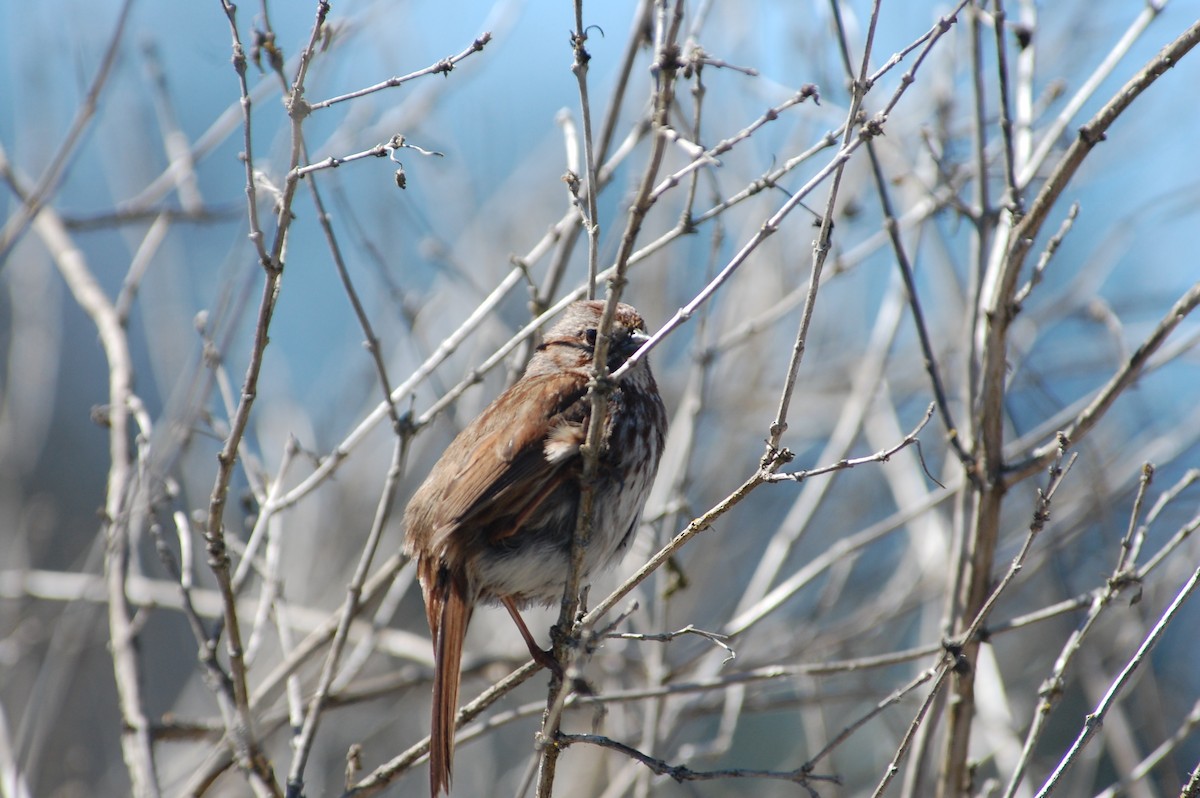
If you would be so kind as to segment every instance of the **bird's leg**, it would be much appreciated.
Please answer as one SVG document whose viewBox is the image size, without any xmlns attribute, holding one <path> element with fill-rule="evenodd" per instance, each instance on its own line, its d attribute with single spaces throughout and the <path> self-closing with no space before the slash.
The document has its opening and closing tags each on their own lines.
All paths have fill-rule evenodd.
<svg viewBox="0 0 1200 798">
<path fill-rule="evenodd" d="M 564 674 L 560 664 L 554 657 L 552 652 L 540 648 L 522 618 L 513 599 L 508 596 L 501 600 L 515 623 L 527 646 L 532 659 L 539 664 L 552 672 L 561 679 Z"/>
</svg>

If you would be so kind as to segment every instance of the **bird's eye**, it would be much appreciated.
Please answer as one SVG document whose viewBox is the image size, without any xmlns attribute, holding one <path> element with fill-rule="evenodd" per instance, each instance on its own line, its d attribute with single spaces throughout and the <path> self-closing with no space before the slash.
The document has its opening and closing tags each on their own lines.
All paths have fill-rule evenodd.
<svg viewBox="0 0 1200 798">
<path fill-rule="evenodd" d="M 597 335 L 597 329 L 588 329 L 584 331 L 584 336 L 588 344 L 594 346 L 596 341 Z"/>
</svg>

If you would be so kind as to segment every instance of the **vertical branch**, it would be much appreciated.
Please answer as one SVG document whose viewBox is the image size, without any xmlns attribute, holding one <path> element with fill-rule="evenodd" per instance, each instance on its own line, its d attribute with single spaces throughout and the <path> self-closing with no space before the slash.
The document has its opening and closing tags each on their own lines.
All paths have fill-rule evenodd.
<svg viewBox="0 0 1200 798">
<path fill-rule="evenodd" d="M 1153 0 L 1143 4 L 1139 13 L 1116 44 L 1106 53 L 1104 59 L 1078 90 L 1064 105 L 1062 109 L 1044 132 L 1041 140 L 1017 176 L 1018 185 L 1024 187 L 1029 185 L 1054 151 L 1071 121 L 1091 98 L 1154 20 L 1158 17 L 1166 5 L 1166 0 Z"/>
<path fill-rule="evenodd" d="M 103 518 L 106 545 L 104 563 L 111 653 L 122 724 L 121 747 L 132 784 L 131 793 L 138 798 L 154 798 L 159 792 L 151 726 L 143 706 L 141 667 L 131 605 L 127 593 L 131 499 L 135 489 L 131 448 L 131 408 L 136 398 L 133 391 L 133 369 L 127 335 L 120 315 L 93 275 L 82 252 L 75 245 L 57 214 L 47 207 L 33 217 L 33 226 L 51 253 L 73 297 L 95 326 L 108 363 L 109 401 L 106 418 L 110 458 Z"/>
<path fill-rule="evenodd" d="M 921 706 L 906 731 L 897 750 L 885 771 L 871 798 L 882 798 L 904 759 L 919 738 L 920 731 L 927 728 L 924 722 L 945 684 L 946 678 L 952 671 L 951 665 L 944 662 L 937 667 L 933 684 Z"/>
<path fill-rule="evenodd" d="M 287 781 L 287 798 L 301 798 L 304 788 L 303 775 L 315 738 L 321 715 L 323 711 L 349 636 L 350 626 L 360 610 L 363 591 L 379 542 L 389 519 L 402 472 L 410 436 L 403 433 L 396 438 L 392 457 L 370 532 L 347 591 L 347 598 L 343 605 L 335 634 L 324 662 L 317 686 L 306 712 L 302 729 L 294 741 L 295 752 Z"/>
<path fill-rule="evenodd" d="M 1015 27 L 1019 51 L 1016 70 L 1014 151 L 1014 161 L 1020 174 L 1031 155 L 1034 118 L 1034 83 L 1037 60 L 1037 7 L 1034 0 L 1018 0 L 1020 6 L 1019 21 Z"/>
<path fill-rule="evenodd" d="M 641 4 L 634 14 L 633 24 L 617 71 L 608 109 L 603 120 L 599 146 L 595 147 L 591 162 L 605 165 L 597 170 L 594 179 L 589 171 L 588 184 L 588 197 L 598 199 L 598 194 L 606 186 L 613 176 L 616 163 L 624 157 L 624 153 L 610 162 L 606 162 L 623 102 L 627 92 L 629 80 L 642 38 L 642 30 L 647 24 L 652 0 L 641 0 Z M 564 272 L 579 235 L 579 227 L 572 223 L 568 227 L 565 221 L 560 221 L 555 227 L 555 234 L 562 236 L 540 291 L 534 300 L 534 314 L 542 313 L 557 293 Z M 594 296 L 594 284 L 589 278 L 589 296 Z M 516 261 L 523 264 L 530 260 L 527 256 Z M 597 220 L 593 215 L 592 222 L 597 224 Z"/>
<path fill-rule="evenodd" d="M 712 376 L 720 351 L 714 340 L 711 344 L 709 335 L 711 307 L 707 305 L 700 309 L 695 336 L 695 351 L 681 405 L 670 425 L 675 443 L 673 452 L 665 453 L 657 478 L 667 484 L 663 504 L 670 509 L 655 527 L 661 530 L 673 530 L 690 520 L 684 513 L 689 485 L 693 477 L 693 456 L 702 434 L 701 423 L 706 407 Z M 645 710 L 641 726 L 642 749 L 654 754 L 671 736 L 673 717 L 664 698 L 649 703 Z M 680 574 L 668 571 L 669 575 L 659 574 L 654 590 L 661 598 L 650 606 L 650 627 L 665 632 L 669 631 L 668 622 L 673 593 L 687 584 Z M 672 674 L 665 647 L 655 646 L 645 653 L 644 666 L 649 684 L 668 684 Z M 706 277 L 711 280 L 720 256 L 720 250 L 725 234 L 724 224 L 718 219 L 711 237 Z M 636 785 L 638 798 L 642 798 L 652 792 L 651 779 L 644 773 Z M 697 97 L 692 140 L 700 141 L 700 97 Z M 689 188 L 688 203 L 689 209 L 694 196 L 696 177 Z M 685 209 L 685 218 L 691 214 Z"/>
<path fill-rule="evenodd" d="M 982 38 L 979 21 L 980 12 L 976 5 L 979 0 L 971 0 L 971 19 L 970 32 L 973 99 L 973 123 L 975 168 L 974 203 L 967 217 L 972 221 L 971 262 L 969 269 L 969 292 L 972 314 L 970 321 L 969 338 L 970 345 L 967 355 L 968 376 L 964 387 L 968 391 L 967 404 L 973 411 L 968 420 L 970 427 L 965 432 L 973 437 L 975 433 L 975 392 L 978 381 L 982 343 L 978 338 L 983 308 L 981 295 L 988 258 L 989 243 L 995 233 L 995 220 L 990 214 L 986 149 L 986 115 L 982 68 Z M 960 610 L 956 605 L 947 609 L 951 624 Z M 957 588 L 950 603 L 957 601 Z M 973 455 L 978 458 L 979 452 L 974 450 Z"/>
<path fill-rule="evenodd" d="M 583 21 L 583 0 L 574 0 L 576 30 L 572 38 L 574 59 L 571 70 L 577 79 L 584 136 L 585 169 L 587 173 L 586 194 L 587 215 L 585 225 L 588 236 L 588 258 L 587 299 L 595 298 L 595 286 L 597 277 L 599 225 L 597 207 L 597 194 L 599 189 L 596 170 L 596 159 L 593 144 L 593 129 L 587 79 L 589 62 L 591 57 L 586 48 L 587 30 Z"/>
<path fill-rule="evenodd" d="M 344 290 L 366 338 L 396 437 L 392 459 L 372 524 L 356 570 L 347 589 L 347 597 L 315 691 L 304 716 L 303 724 L 294 741 L 294 754 L 286 785 L 288 798 L 299 798 L 303 793 L 303 776 L 323 711 L 348 639 L 350 625 L 359 613 L 363 588 L 385 527 L 389 519 L 401 476 L 412 429 L 403 425 L 391 396 L 392 390 L 377 336 L 350 277 L 314 175 L 309 175 L 309 186 L 319 221 Z M 304 160 L 310 160 L 306 146 L 302 145 Z"/>
<path fill-rule="evenodd" d="M 988 122 L 987 97 L 985 84 L 982 24 L 983 11 L 980 4 L 983 0 L 976 0 L 971 5 L 970 22 L 969 26 L 973 98 L 973 126 L 976 184 L 976 215 L 980 225 L 979 252 L 987 251 L 991 226 L 990 217 L 992 210 L 990 186 L 988 179 Z"/>
<path fill-rule="evenodd" d="M 991 567 L 998 538 L 1003 491 L 1000 477 L 1001 463 L 1003 405 L 1001 393 L 989 392 L 986 373 L 993 346 L 1002 345 L 979 334 L 990 318 L 988 276 L 998 268 L 1003 236 L 1012 232 L 1012 216 L 1000 220 L 999 231 L 991 203 L 988 179 L 986 103 L 981 23 L 982 9 L 976 4 L 970 17 L 976 170 L 976 197 L 974 241 L 974 264 L 972 269 L 973 309 L 969 380 L 971 419 L 971 453 L 976 463 L 969 520 L 956 539 L 956 569 L 947 596 L 946 627 L 959 635 L 983 605 L 991 588 Z M 937 789 L 939 798 L 955 798 L 965 789 L 969 778 L 967 761 L 973 705 L 962 697 L 974 695 L 974 669 L 965 667 L 955 672 L 952 687 L 953 698 L 948 707 Z M 979 642 L 965 641 L 964 660 L 973 667 Z"/>
<path fill-rule="evenodd" d="M 996 41 L 997 59 L 999 125 L 1003 146 L 1006 189 L 1007 195 L 1005 205 L 1015 218 L 1019 220 L 1024 211 L 1022 198 L 1016 177 L 1016 160 L 1009 80 L 1008 58 L 1006 42 L 1006 16 L 1002 0 L 994 0 L 993 27 Z"/>
<path fill-rule="evenodd" d="M 641 0 L 632 15 L 632 25 L 615 79 L 615 83 L 611 96 L 611 103 L 607 111 L 602 127 L 596 160 L 603 163 L 608 157 L 620 115 L 621 106 L 626 96 L 629 80 L 637 54 L 644 41 L 644 31 L 650 26 L 651 12 L 657 0 Z"/>
<path fill-rule="evenodd" d="M 1002 451 L 1008 332 L 1014 316 L 1013 302 L 1020 273 L 1048 215 L 1092 149 L 1103 140 L 1107 130 L 1142 93 L 1200 41 L 1200 20 L 1169 44 L 1125 84 L 1081 130 L 1031 204 L 1027 213 L 1013 228 L 1005 241 L 997 241 L 997 248 L 1003 247 L 1003 254 L 990 263 L 981 288 L 978 331 L 980 368 L 977 396 L 974 408 L 976 426 L 972 448 L 980 467 L 981 486 L 977 491 L 968 533 L 955 633 L 960 635 L 981 610 L 991 591 L 992 569 L 999 538 L 1003 497 L 1007 488 Z M 960 795 L 969 785 L 968 751 L 971 721 L 974 715 L 974 671 L 969 669 L 955 677 L 954 697 L 950 703 L 937 795 L 947 798 Z M 978 652 L 979 640 L 961 639 L 965 661 L 973 666 Z"/>
<path fill-rule="evenodd" d="M 706 88 L 702 77 L 704 65 L 698 46 L 693 45 L 688 56 L 691 61 L 690 69 L 695 72 L 691 91 L 694 102 L 691 137 L 694 142 L 702 142 L 702 117 Z M 692 221 L 694 204 L 700 176 L 700 170 L 696 169 L 689 174 L 686 197 L 680 223 L 686 229 L 695 229 Z M 720 202 L 719 194 L 713 201 Z"/>
<path fill-rule="evenodd" d="M 53 165 L 36 186 L 29 186 L 17 169 L 9 164 L 0 147 L 0 170 L 23 204 L 5 228 L 4 246 L 0 246 L 0 265 L 6 252 L 29 223 L 45 245 L 74 299 L 95 326 L 108 366 L 108 402 L 103 418 L 108 431 L 108 466 L 102 522 L 104 541 L 104 591 L 108 612 L 109 647 L 121 721 L 121 748 L 134 798 L 156 798 L 160 794 L 152 728 L 142 700 L 142 669 L 132 606 L 127 593 L 131 504 L 137 481 L 130 443 L 141 401 L 134 392 L 134 373 L 124 315 L 104 291 L 56 210 L 42 205 L 54 189 L 76 143 L 94 113 L 95 104 L 117 54 L 131 2 L 125 3 L 100 69 L 64 143 L 52 161 Z"/>
<path fill-rule="evenodd" d="M 392 396 L 392 387 L 378 337 L 350 276 L 346 261 L 336 237 L 318 185 L 316 175 L 308 175 L 308 182 L 319 224 L 325 237 L 335 268 L 345 293 L 365 338 L 365 343 L 375 368 L 394 433 L 399 436 L 406 432 Z M 304 159 L 309 160 L 307 146 L 302 144 Z"/>
<path fill-rule="evenodd" d="M 258 214 L 257 189 L 253 163 L 252 111 L 252 100 L 247 79 L 247 57 L 236 25 L 236 6 L 229 0 L 222 0 L 222 5 L 230 24 L 232 40 L 232 65 L 238 80 L 240 92 L 240 105 L 242 114 L 243 150 L 242 157 L 246 178 L 247 207 L 250 239 L 256 249 L 260 262 L 265 264 L 269 258 L 264 246 L 264 238 Z"/>
<path fill-rule="evenodd" d="M 565 632 L 574 628 L 578 608 L 583 556 L 590 541 L 594 498 L 591 488 L 597 468 L 602 435 L 606 424 L 607 404 L 611 386 L 605 387 L 609 338 L 616 307 L 626 282 L 625 274 L 644 220 L 654 202 L 653 191 L 668 141 L 664 134 L 669 124 L 669 113 L 674 100 L 674 80 L 679 63 L 678 36 L 683 17 L 683 1 L 676 0 L 669 24 L 667 20 L 667 0 L 659 0 L 657 7 L 655 63 L 651 66 L 656 82 L 653 100 L 652 135 L 649 157 L 631 208 L 615 261 L 612 277 L 608 281 L 607 299 L 593 354 L 595 374 L 589 388 L 591 411 L 585 443 L 581 447 L 583 466 L 578 522 L 572 542 L 570 566 L 556 628 L 561 631 L 554 643 L 554 657 L 561 663 L 566 661 L 572 635 Z M 544 746 L 540 758 L 536 794 L 541 798 L 549 798 L 552 792 L 559 750 L 556 744 L 561 710 L 567 694 L 560 676 L 556 675 L 551 681 L 546 711 L 543 716 L 541 741 Z"/>
<path fill-rule="evenodd" d="M 238 78 L 242 101 L 250 236 L 256 248 L 265 277 L 249 361 L 237 408 L 230 424 L 230 431 L 218 456 L 218 469 L 211 494 L 205 535 L 211 569 L 215 575 L 222 601 L 227 652 L 237 714 L 236 728 L 232 730 L 238 764 L 271 793 L 279 794 L 271 767 L 258 748 L 250 708 L 244 653 L 224 529 L 224 512 L 230 483 L 257 392 L 257 386 L 284 267 L 284 251 L 293 216 L 292 204 L 299 177 L 296 172 L 303 150 L 302 124 L 308 113 L 308 106 L 303 96 L 305 78 L 329 9 L 328 2 L 320 0 L 308 45 L 301 54 L 296 76 L 285 102 L 291 122 L 291 150 L 287 177 L 277 208 L 275 234 L 269 251 L 265 249 L 262 231 L 258 224 L 251 130 L 250 99 L 246 78 L 247 58 L 236 26 L 236 7 L 228 0 L 222 0 L 233 38 L 233 65 Z"/>
<path fill-rule="evenodd" d="M 966 451 L 956 423 L 951 413 L 948 399 L 917 291 L 913 268 L 903 242 L 882 166 L 873 141 L 868 141 L 866 146 L 876 187 L 884 217 L 884 222 L 904 285 L 922 353 L 937 407 L 945 429 L 947 438 L 963 466 L 965 472 L 969 477 L 973 475 L 973 462 L 970 453 Z"/>
<path fill-rule="evenodd" d="M 806 346 L 807 334 L 811 321 L 824 263 L 830 249 L 834 212 L 846 161 L 842 160 L 834 170 L 826 206 L 817 240 L 813 244 L 812 267 L 800 323 L 792 350 L 776 415 L 770 426 L 767 447 L 761 462 L 764 466 L 773 459 L 772 453 L 780 448 L 782 437 L 787 429 L 787 417 L 799 370 Z M 853 71 L 848 48 L 842 51 L 844 64 L 851 79 L 851 101 L 842 135 L 842 149 L 846 150 L 855 135 L 856 125 L 865 95 L 869 88 L 869 69 L 875 32 L 880 10 L 880 0 L 874 0 L 860 66 L 856 76 Z M 831 0 L 830 7 L 836 25 L 841 33 L 839 41 L 847 42 L 838 0 Z"/>
</svg>

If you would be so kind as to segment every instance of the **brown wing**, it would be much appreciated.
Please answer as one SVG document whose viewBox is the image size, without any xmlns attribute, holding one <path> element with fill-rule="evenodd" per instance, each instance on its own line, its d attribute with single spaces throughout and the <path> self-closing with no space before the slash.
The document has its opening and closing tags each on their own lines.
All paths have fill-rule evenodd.
<svg viewBox="0 0 1200 798">
<path fill-rule="evenodd" d="M 579 458 L 567 456 L 548 458 L 546 448 L 548 439 L 562 445 L 565 429 L 581 428 L 587 412 L 586 401 L 587 376 L 583 373 L 563 371 L 552 374 L 525 377 L 500 396 L 455 438 L 405 510 L 411 546 L 419 545 L 444 557 L 448 552 L 469 550 L 512 534 L 559 484 L 574 473 Z M 453 547 L 445 545 L 450 537 L 456 538 Z"/>
</svg>

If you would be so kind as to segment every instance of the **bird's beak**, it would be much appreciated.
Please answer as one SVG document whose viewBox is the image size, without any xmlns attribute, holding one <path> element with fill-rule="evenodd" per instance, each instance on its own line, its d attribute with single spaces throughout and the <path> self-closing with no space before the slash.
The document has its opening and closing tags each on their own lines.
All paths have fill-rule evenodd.
<svg viewBox="0 0 1200 798">
<path fill-rule="evenodd" d="M 619 356 L 623 359 L 632 355 L 644 344 L 652 338 L 646 332 L 639 330 L 631 330 L 623 339 L 620 343 L 619 348 Z"/>
</svg>

